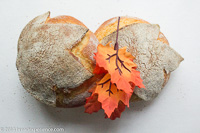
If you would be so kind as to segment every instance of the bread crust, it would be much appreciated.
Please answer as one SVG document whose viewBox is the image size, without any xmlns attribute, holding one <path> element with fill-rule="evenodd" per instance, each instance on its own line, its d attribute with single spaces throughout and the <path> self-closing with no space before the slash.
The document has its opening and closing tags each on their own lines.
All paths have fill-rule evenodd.
<svg viewBox="0 0 200 133">
<path fill-rule="evenodd" d="M 111 37 L 110 38 L 108 36 L 112 36 L 111 34 L 115 34 L 113 33 L 116 32 L 117 28 L 116 29 L 118 20 L 117 16 L 106 21 L 96 30 L 95 34 L 99 41 L 99 42 L 104 44 L 108 42 L 109 39 L 111 40 Z M 150 23 L 144 20 L 138 18 L 130 17 L 121 17 L 120 22 L 119 28 L 120 30 L 126 27 L 134 24 L 138 24 L 142 23 L 146 24 L 150 24 Z M 152 97 L 150 98 L 140 96 L 140 94 L 135 95 L 136 94 L 134 94 L 131 99 L 131 101 L 135 101 L 143 99 L 144 100 L 152 100 L 153 97 L 154 97 L 158 94 L 156 94 L 153 96 L 155 94 L 152 94 Z M 159 31 L 157 38 L 157 40 L 163 43 L 164 44 L 169 45 L 169 43 L 164 34 Z M 165 69 L 163 69 L 164 81 L 162 81 L 161 90 L 164 87 L 169 79 L 170 75 L 170 72 L 166 72 Z M 181 62 L 183 59 L 181 56 L 178 61 L 179 62 Z M 104 40 L 105 37 L 109 38 L 105 41 Z M 128 46 L 128 42 L 127 45 L 124 45 L 130 47 L 130 42 Z M 137 53 L 135 53 L 135 54 L 137 57 Z M 131 39 L 128 36 L 129 40 Z M 126 36 L 127 34 L 123 35 Z M 126 43 L 128 41 L 124 42 Z M 148 89 L 147 87 L 146 89 Z M 139 95 L 139 97 L 137 96 Z"/>
<path fill-rule="evenodd" d="M 48 17 L 45 23 L 52 24 L 64 24 L 68 23 L 80 25 L 86 28 L 87 28 L 82 22 L 71 16 L 64 15 L 60 15 L 62 16 L 58 16 L 53 18 Z"/>
<path fill-rule="evenodd" d="M 85 98 L 91 94 L 87 90 L 91 88 L 95 79 L 92 72 L 95 65 L 93 58 L 91 58 L 96 50 L 96 46 L 98 45 L 98 41 L 91 31 L 83 24 L 76 19 L 70 16 L 61 16 L 51 19 L 50 16 L 50 11 L 44 14 L 37 17 L 28 23 L 27 25 L 23 30 L 19 38 L 18 45 L 18 54 L 16 64 L 20 80 L 24 88 L 32 95 L 37 99 L 42 102 L 48 105 L 56 107 L 73 107 L 83 105 L 85 101 Z M 61 94 L 63 94 L 62 101 L 59 99 Z M 89 52 L 85 52 L 85 49 L 89 49 Z M 62 22 L 56 23 L 59 19 Z"/>
<path fill-rule="evenodd" d="M 100 26 L 95 32 L 94 34 L 95 34 L 100 43 L 101 43 L 101 40 L 106 36 L 110 34 L 115 31 L 116 31 L 117 24 L 118 20 L 118 17 L 114 17 L 106 21 L 101 25 Z M 135 17 L 122 16 L 120 19 L 120 24 L 119 29 L 120 29 L 128 25 L 130 25 L 134 23 L 145 23 L 150 24 L 150 23 L 142 19 Z M 168 46 L 169 44 L 169 43 L 167 39 L 162 32 L 159 32 L 158 40 L 162 41 L 162 42 L 167 44 Z M 107 32 L 104 30 L 108 28 L 112 26 L 112 30 L 111 28 L 110 32 Z"/>
</svg>

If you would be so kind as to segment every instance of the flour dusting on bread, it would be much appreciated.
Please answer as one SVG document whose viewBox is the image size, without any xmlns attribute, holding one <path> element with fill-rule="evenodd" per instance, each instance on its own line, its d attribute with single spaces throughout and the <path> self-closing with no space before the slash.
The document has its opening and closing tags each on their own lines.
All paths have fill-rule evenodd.
<svg viewBox="0 0 200 133">
<path fill-rule="evenodd" d="M 141 73 L 141 76 L 144 82 L 143 82 L 146 88 L 145 89 L 141 89 L 136 87 L 135 91 L 135 94 L 141 98 L 146 101 L 151 100 L 156 97 L 163 87 L 163 85 L 165 80 L 164 73 L 163 69 L 164 70 L 168 73 L 169 73 L 175 70 L 183 59 L 179 54 L 168 45 L 164 43 L 161 41 L 157 40 L 159 35 L 160 29 L 159 25 L 151 24 L 140 23 L 136 23 L 123 27 L 119 32 L 119 36 L 118 40 L 120 48 L 123 47 L 127 47 L 127 51 L 131 53 L 132 55 L 136 57 L 135 61 L 134 62 L 138 65 L 138 69 Z M 112 41 L 113 46 L 115 44 L 116 36 L 116 32 L 113 32 L 113 33 L 103 38 L 102 42 L 100 42 L 104 45 L 111 41 Z"/>
</svg>

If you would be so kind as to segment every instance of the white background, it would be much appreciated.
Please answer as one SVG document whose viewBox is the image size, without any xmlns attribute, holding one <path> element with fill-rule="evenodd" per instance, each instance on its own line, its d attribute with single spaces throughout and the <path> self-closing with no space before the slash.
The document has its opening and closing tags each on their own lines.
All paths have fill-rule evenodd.
<svg viewBox="0 0 200 133">
<path fill-rule="evenodd" d="M 64 128 L 67 133 L 93 133 L 153 133 L 200 133 L 200 25 L 200 1 L 198 0 L 120 0 L 54 0 L 0 0 L 0 127 L 14 127 L 18 128 L 27 127 L 60 127 Z M 84 107 L 69 109 L 58 109 L 46 106 L 37 101 L 29 94 L 24 90 L 20 83 L 15 65 L 17 53 L 17 43 L 19 35 L 26 24 L 35 17 L 48 11 L 51 11 L 51 17 L 62 15 L 70 15 L 82 21 L 93 32 L 106 20 L 112 17 L 125 15 L 138 17 L 155 24 L 159 24 L 162 31 L 168 39 L 172 48 L 181 54 L 185 59 L 181 64 L 179 68 L 172 73 L 169 81 L 160 95 L 154 101 L 145 103 L 135 103 L 131 104 L 130 109 L 126 109 L 122 114 L 121 118 L 114 121 L 108 119 L 104 119 L 104 115 L 103 111 L 90 115 L 84 113 Z"/>
</svg>

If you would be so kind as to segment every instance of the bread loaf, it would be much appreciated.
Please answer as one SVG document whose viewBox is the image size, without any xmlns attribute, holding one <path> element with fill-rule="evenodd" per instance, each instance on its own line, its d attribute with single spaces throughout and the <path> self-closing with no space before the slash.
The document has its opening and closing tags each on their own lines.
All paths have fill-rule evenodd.
<svg viewBox="0 0 200 133">
<path fill-rule="evenodd" d="M 141 77 L 146 88 L 141 89 L 136 87 L 134 93 L 132 97 L 132 101 L 144 99 L 146 101 L 154 99 L 161 91 L 167 82 L 169 78 L 171 72 L 175 70 L 183 59 L 177 52 L 170 47 L 168 41 L 164 35 L 160 31 L 159 25 L 155 24 L 151 24 L 143 20 L 138 18 L 128 17 L 121 17 L 120 22 L 119 28 L 120 28 L 119 32 L 119 36 L 118 40 L 120 48 L 123 47 L 127 47 L 128 52 L 137 58 L 133 61 L 138 65 L 138 69 L 141 73 Z M 103 23 L 97 30 L 95 34 L 99 41 L 101 43 L 104 45 L 111 41 L 114 46 L 116 39 L 117 21 L 117 17 L 108 20 Z"/>
<path fill-rule="evenodd" d="M 50 18 L 50 12 L 48 12 L 39 16 L 30 21 L 23 30 L 19 38 L 18 45 L 18 52 L 16 65 L 17 67 L 20 80 L 24 88 L 35 97 L 35 98 L 44 103 L 56 107 L 74 107 L 79 106 L 84 104 L 85 98 L 89 96 L 88 90 L 94 85 L 96 80 L 98 80 L 98 77 L 93 75 L 93 71 L 95 64 L 93 57 L 94 52 L 96 52 L 96 48 L 99 43 L 95 36 L 83 23 L 76 19 L 70 16 L 61 16 L 53 18 Z"/>
</svg>

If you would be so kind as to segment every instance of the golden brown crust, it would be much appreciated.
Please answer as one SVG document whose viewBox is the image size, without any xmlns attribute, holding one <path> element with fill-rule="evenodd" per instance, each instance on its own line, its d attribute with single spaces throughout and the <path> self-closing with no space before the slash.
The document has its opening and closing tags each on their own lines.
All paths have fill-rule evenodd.
<svg viewBox="0 0 200 133">
<path fill-rule="evenodd" d="M 62 23 L 63 24 L 68 23 L 80 25 L 87 28 L 82 22 L 71 16 L 61 15 L 63 16 L 59 16 L 52 18 L 48 17 L 45 23 L 54 24 Z"/>
<path fill-rule="evenodd" d="M 95 64 L 95 62 L 93 58 L 93 54 L 96 50 L 96 48 L 98 44 L 98 40 L 94 34 L 90 31 L 89 30 L 83 38 L 82 38 L 81 42 L 80 42 L 73 47 L 70 51 L 77 57 L 79 57 L 79 58 L 81 62 L 84 66 L 85 68 L 91 72 L 93 71 Z M 61 15 L 63 16 L 59 16 L 52 18 L 48 17 L 45 23 L 52 24 L 60 24 L 60 23 L 64 24 L 68 23 L 75 24 L 83 26 L 87 28 L 82 22 L 71 16 Z"/>
<path fill-rule="evenodd" d="M 113 17 L 115 18 L 112 18 L 106 21 L 98 28 L 94 34 L 95 34 L 100 43 L 101 43 L 101 40 L 106 36 L 110 34 L 115 31 L 116 31 L 117 23 L 117 17 Z M 150 23 L 146 21 L 135 17 L 121 17 L 120 22 L 120 24 L 119 29 L 120 29 L 128 25 L 130 25 L 134 23 L 148 23 L 148 24 Z M 164 35 L 164 34 L 160 32 L 158 37 L 158 41 L 159 40 L 169 45 L 168 41 Z"/>
<path fill-rule="evenodd" d="M 100 43 L 101 43 L 102 39 L 112 33 L 116 31 L 117 30 L 116 26 L 117 28 L 118 19 L 119 18 L 115 17 L 113 18 L 112 18 L 106 21 L 96 30 L 95 34 Z M 122 17 L 120 18 L 120 22 L 119 29 L 120 29 L 128 25 L 130 25 L 134 23 L 145 23 L 149 24 L 150 23 L 146 21 L 138 18 L 132 17 Z M 169 45 L 169 42 L 168 41 L 162 32 L 160 32 L 157 39 L 158 40 L 168 45 Z M 164 87 L 169 79 L 170 75 L 170 73 L 167 74 L 164 70 L 164 75 L 165 79 L 164 80 L 163 87 Z M 134 93 L 131 99 L 131 101 L 135 101 L 142 100 L 136 95 Z"/>
<path fill-rule="evenodd" d="M 96 53 L 96 49 L 99 42 L 98 41 L 94 34 L 90 31 L 89 30 L 79 43 L 74 46 L 71 50 L 72 54 L 77 57 L 78 57 L 80 61 L 86 69 L 92 73 L 95 66 L 95 60 L 93 59 L 94 53 L 95 51 Z"/>
</svg>

